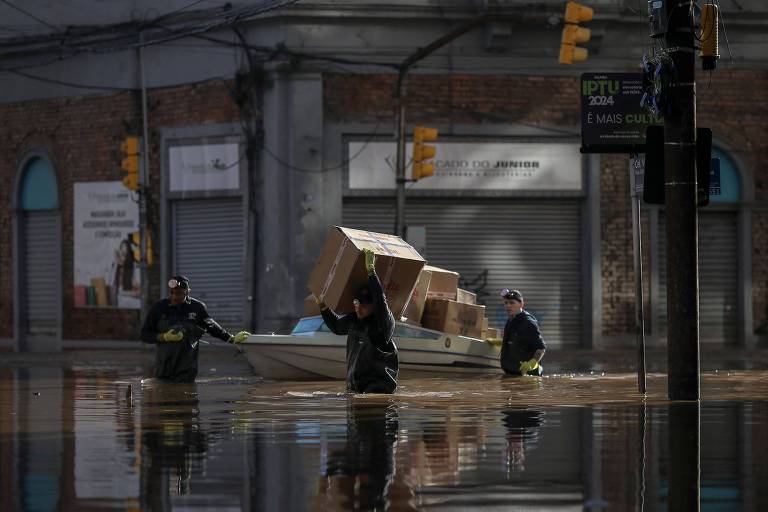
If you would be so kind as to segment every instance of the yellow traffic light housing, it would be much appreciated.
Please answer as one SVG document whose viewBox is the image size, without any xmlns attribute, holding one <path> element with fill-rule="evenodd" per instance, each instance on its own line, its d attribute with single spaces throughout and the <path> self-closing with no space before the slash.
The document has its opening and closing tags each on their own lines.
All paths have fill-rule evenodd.
<svg viewBox="0 0 768 512">
<path fill-rule="evenodd" d="M 434 175 L 435 165 L 431 162 L 425 162 L 425 160 L 430 160 L 436 156 L 436 150 L 435 146 L 424 144 L 424 142 L 436 141 L 438 136 L 438 129 L 421 126 L 414 127 L 413 142 L 412 167 L 412 181 Z"/>
<path fill-rule="evenodd" d="M 141 249 L 140 231 L 133 231 L 130 235 L 133 246 L 133 253 L 134 261 L 139 262 L 141 258 L 141 254 L 140 247 Z M 153 264 L 152 238 L 149 232 L 146 233 L 147 245 L 146 257 L 147 259 L 147 265 L 150 266 Z"/>
<path fill-rule="evenodd" d="M 134 136 L 127 136 L 121 144 L 120 147 L 123 157 L 121 161 L 121 169 L 126 173 L 122 180 L 125 187 L 134 191 L 140 189 L 139 178 L 139 138 Z"/>
<path fill-rule="evenodd" d="M 567 1 L 564 19 L 565 23 L 562 33 L 559 60 L 559 64 L 571 64 L 586 61 L 588 57 L 588 50 L 575 45 L 585 43 L 589 41 L 591 34 L 590 29 L 584 28 L 577 25 L 580 23 L 592 20 L 594 12 L 592 8 L 587 7 L 576 2 Z"/>
</svg>

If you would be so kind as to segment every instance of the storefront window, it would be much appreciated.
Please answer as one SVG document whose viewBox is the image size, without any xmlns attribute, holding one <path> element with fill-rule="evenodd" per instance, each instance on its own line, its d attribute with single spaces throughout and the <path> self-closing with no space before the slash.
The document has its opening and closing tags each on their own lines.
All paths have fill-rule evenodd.
<svg viewBox="0 0 768 512">
<path fill-rule="evenodd" d="M 26 211 L 35 210 L 48 210 L 58 208 L 58 203 L 57 182 L 55 174 L 49 162 L 42 158 L 33 158 L 26 166 L 23 176 L 23 180 L 21 190 L 21 208 Z"/>
<path fill-rule="evenodd" d="M 721 193 L 718 195 L 710 195 L 710 202 L 715 203 L 739 203 L 741 196 L 739 174 L 733 161 L 721 150 L 713 148 L 712 152 L 712 156 L 720 159 L 720 183 Z"/>
</svg>

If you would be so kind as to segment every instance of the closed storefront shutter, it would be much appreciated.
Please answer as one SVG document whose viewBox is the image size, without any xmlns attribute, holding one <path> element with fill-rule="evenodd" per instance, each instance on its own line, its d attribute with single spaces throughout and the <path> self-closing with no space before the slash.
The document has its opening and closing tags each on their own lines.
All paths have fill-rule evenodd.
<svg viewBox="0 0 768 512">
<path fill-rule="evenodd" d="M 733 212 L 699 212 L 699 280 L 700 338 L 702 342 L 738 343 L 738 293 L 737 214 Z M 667 328 L 666 274 L 666 229 L 663 212 L 659 217 L 659 325 L 660 335 L 665 336 Z"/>
<path fill-rule="evenodd" d="M 61 278 L 59 271 L 59 261 L 58 212 L 50 209 L 24 212 L 24 253 L 25 257 L 24 270 L 24 294 L 27 317 L 27 333 L 32 334 L 53 336 L 57 334 L 60 300 L 58 283 Z"/>
<path fill-rule="evenodd" d="M 244 240 L 244 223 L 241 199 L 228 199 L 179 200 L 172 203 L 173 235 L 173 266 L 170 270 L 171 274 L 181 274 L 189 277 L 193 296 L 206 304 L 209 313 L 217 322 L 230 331 L 241 329 L 244 324 L 245 283 L 244 260 L 245 253 Z"/>
<path fill-rule="evenodd" d="M 579 344 L 581 333 L 581 232 L 580 209 L 577 200 L 485 199 L 448 199 L 414 198 L 408 200 L 406 208 L 406 225 L 426 227 L 426 259 L 432 265 L 459 272 L 462 277 L 461 286 L 478 294 L 478 302 L 486 304 L 489 324 L 502 329 L 507 316 L 498 292 L 505 287 L 518 288 L 524 295 L 526 306 L 539 320 L 546 342 L 553 345 Z M 344 203 L 343 224 L 348 227 L 388 233 L 393 232 L 395 219 L 395 198 L 347 198 Z"/>
</svg>

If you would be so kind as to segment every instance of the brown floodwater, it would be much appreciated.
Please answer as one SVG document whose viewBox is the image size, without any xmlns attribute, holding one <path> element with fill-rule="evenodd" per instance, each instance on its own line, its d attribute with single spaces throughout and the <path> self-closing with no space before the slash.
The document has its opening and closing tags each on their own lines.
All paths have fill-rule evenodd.
<svg viewBox="0 0 768 512">
<path fill-rule="evenodd" d="M 649 354 L 648 394 L 638 394 L 631 353 L 548 353 L 547 374 L 542 378 L 504 378 L 496 375 L 472 378 L 403 380 L 395 395 L 345 395 L 342 382 L 271 382 L 254 375 L 244 358 L 228 347 L 212 345 L 202 348 L 200 377 L 195 385 L 159 384 L 151 381 L 152 350 L 86 350 L 47 354 L 0 354 L 0 510 L 40 511 L 59 510 L 592 510 L 768 510 L 765 455 L 768 447 L 768 376 L 762 355 L 730 352 L 707 358 L 702 365 L 701 402 L 669 402 L 662 354 Z"/>
</svg>

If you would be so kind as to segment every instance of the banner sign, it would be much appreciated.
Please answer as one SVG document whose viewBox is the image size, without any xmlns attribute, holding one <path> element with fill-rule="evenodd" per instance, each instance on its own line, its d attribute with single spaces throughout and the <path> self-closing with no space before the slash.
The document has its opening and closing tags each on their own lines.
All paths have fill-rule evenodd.
<svg viewBox="0 0 768 512">
<path fill-rule="evenodd" d="M 586 153 L 645 153 L 645 129 L 651 125 L 663 125 L 663 118 L 650 113 L 640 105 L 643 94 L 643 76 L 639 73 L 583 73 L 581 77 L 581 111 L 582 143 L 581 152 Z"/>
<path fill-rule="evenodd" d="M 174 146 L 169 149 L 169 192 L 182 192 L 239 189 L 239 145 L 235 143 L 223 143 L 191 146 Z"/>
<path fill-rule="evenodd" d="M 121 181 L 74 183 L 74 301 L 76 307 L 111 307 L 140 309 L 140 275 L 138 262 L 134 256 L 134 247 L 129 235 L 139 229 L 139 207 L 131 192 L 124 187 Z"/>
<path fill-rule="evenodd" d="M 436 142 L 435 174 L 408 185 L 408 190 L 474 190 L 539 191 L 582 191 L 581 155 L 577 144 L 559 143 L 518 143 Z M 395 189 L 395 161 L 396 144 L 385 142 L 350 142 L 348 150 L 349 160 L 349 189 Z M 406 177 L 410 179 L 412 143 L 406 146 Z"/>
</svg>

